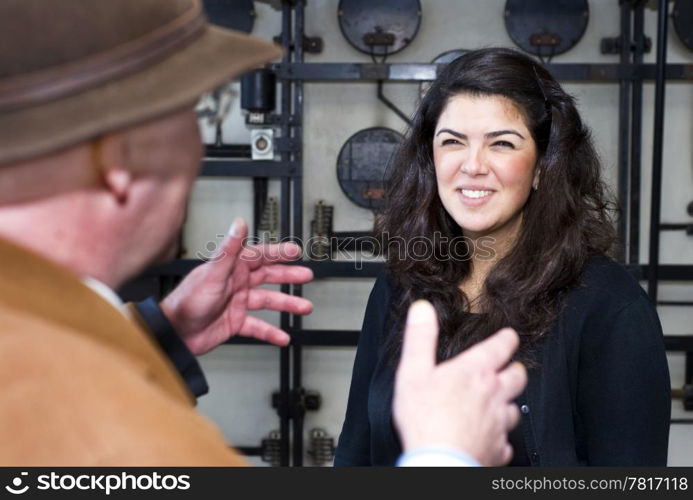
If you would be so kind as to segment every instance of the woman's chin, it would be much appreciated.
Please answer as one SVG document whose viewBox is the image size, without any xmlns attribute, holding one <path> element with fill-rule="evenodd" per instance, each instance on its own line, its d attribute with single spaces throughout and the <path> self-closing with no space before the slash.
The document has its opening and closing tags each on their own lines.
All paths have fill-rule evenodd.
<svg viewBox="0 0 693 500">
<path fill-rule="evenodd" d="M 464 236 L 472 238 L 476 238 L 480 237 L 485 236 L 493 232 L 494 228 L 493 224 L 485 223 L 470 223 L 467 221 L 462 221 L 462 223 L 458 222 L 463 232 Z"/>
</svg>

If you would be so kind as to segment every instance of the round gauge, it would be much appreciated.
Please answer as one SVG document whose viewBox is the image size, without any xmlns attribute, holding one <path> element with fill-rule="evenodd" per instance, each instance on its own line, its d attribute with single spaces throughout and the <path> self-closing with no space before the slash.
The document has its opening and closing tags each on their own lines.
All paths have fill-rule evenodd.
<svg viewBox="0 0 693 500">
<path fill-rule="evenodd" d="M 672 14 L 674 28 L 681 41 L 689 50 L 693 50 L 693 3 L 689 0 L 675 0 L 673 13 Z"/>
<path fill-rule="evenodd" d="M 343 35 L 352 46 L 361 52 L 375 56 L 385 56 L 396 53 L 408 46 L 417 34 L 421 21 L 421 6 L 419 0 L 340 0 L 338 7 L 338 20 Z"/>
<path fill-rule="evenodd" d="M 444 52 L 435 57 L 431 62 L 435 64 L 447 64 L 451 62 L 467 52 L 469 50 L 461 49 L 452 49 Z M 430 86 L 432 82 L 425 81 L 420 84 L 420 97 L 423 98 L 423 97 Z M 440 67 L 437 72 L 440 73 Z"/>
<path fill-rule="evenodd" d="M 524 51 L 540 57 L 549 57 L 566 52 L 576 45 L 584 35 L 589 18 L 589 9 L 587 0 L 506 0 L 504 15 L 506 30 L 515 44 Z"/>
<path fill-rule="evenodd" d="M 350 137 L 341 148 L 337 161 L 337 178 L 342 189 L 348 198 L 358 206 L 374 210 L 381 208 L 384 201 L 384 183 L 388 165 L 396 149 L 403 139 L 403 135 L 394 130 L 383 127 L 373 127 L 356 132 Z"/>
<path fill-rule="evenodd" d="M 255 16 L 255 12 L 252 0 L 203 0 L 204 9 L 210 22 L 223 27 L 247 33 L 251 32 L 253 28 Z"/>
</svg>

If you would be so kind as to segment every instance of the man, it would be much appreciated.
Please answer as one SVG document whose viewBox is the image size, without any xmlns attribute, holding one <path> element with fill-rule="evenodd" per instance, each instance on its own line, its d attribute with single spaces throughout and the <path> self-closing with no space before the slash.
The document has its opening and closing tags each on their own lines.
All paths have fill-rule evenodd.
<svg viewBox="0 0 693 500">
<path fill-rule="evenodd" d="M 234 222 L 216 258 L 197 269 L 155 310 L 122 306 L 112 290 L 169 253 L 183 219 L 186 201 L 200 165 L 201 147 L 193 106 L 199 96 L 244 72 L 279 57 L 280 51 L 269 43 L 206 25 L 198 0 L 63 0 L 48 7 L 42 0 L 4 0 L 0 5 L 0 380 L 0 465 L 241 465 L 245 461 L 227 445 L 216 428 L 192 409 L 194 399 L 169 357 L 172 350 L 147 327 L 156 315 L 196 355 L 212 349 L 233 335 L 247 335 L 283 346 L 290 340 L 285 332 L 248 314 L 262 307 L 306 315 L 313 305 L 305 299 L 259 288 L 264 283 L 304 283 L 313 278 L 309 269 L 280 264 L 298 257 L 301 249 L 292 244 L 243 248 L 247 227 L 241 219 Z M 512 400 L 524 384 L 525 373 L 518 364 L 505 368 L 517 344 L 517 335 L 505 332 L 443 365 L 434 366 L 432 355 L 437 334 L 435 315 L 423 304 L 412 310 L 396 392 L 395 417 L 407 450 L 417 456 L 403 458 L 406 465 L 425 459 L 500 465 L 508 456 L 506 432 L 518 420 Z M 423 422 L 433 411 L 438 418 L 435 433 Z M 464 392 L 451 400 L 445 396 L 464 387 Z"/>
</svg>

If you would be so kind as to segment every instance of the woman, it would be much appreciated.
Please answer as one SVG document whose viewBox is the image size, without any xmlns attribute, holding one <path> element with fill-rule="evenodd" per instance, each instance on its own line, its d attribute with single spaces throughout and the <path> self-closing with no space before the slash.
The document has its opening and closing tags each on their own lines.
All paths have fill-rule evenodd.
<svg viewBox="0 0 693 500">
<path fill-rule="evenodd" d="M 378 228 L 390 241 L 429 242 L 432 258 L 412 247 L 387 254 L 388 275 L 378 279 L 371 294 L 358 347 L 346 417 L 335 458 L 335 465 L 393 465 L 401 449 L 391 422 L 392 389 L 406 309 L 415 299 L 424 298 L 434 303 L 440 320 L 439 360 L 446 359 L 505 326 L 515 327 L 523 340 L 517 357 L 529 367 L 529 385 L 518 401 L 523 418 L 509 438 L 514 450 L 513 465 L 666 465 L 670 408 L 670 384 L 660 324 L 655 310 L 637 282 L 608 256 L 615 240 L 598 158 L 572 99 L 543 67 L 516 51 L 505 49 L 482 49 L 465 54 L 448 65 L 423 98 L 406 139 L 394 159 L 387 194 L 388 204 L 378 221 Z"/>
</svg>

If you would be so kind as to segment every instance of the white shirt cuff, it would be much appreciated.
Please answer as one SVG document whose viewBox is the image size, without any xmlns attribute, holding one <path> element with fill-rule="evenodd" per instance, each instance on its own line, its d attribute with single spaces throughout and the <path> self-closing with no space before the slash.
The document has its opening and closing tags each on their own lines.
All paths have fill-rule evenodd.
<svg viewBox="0 0 693 500">
<path fill-rule="evenodd" d="M 398 460 L 396 465 L 399 467 L 456 467 L 461 466 L 472 467 L 481 465 L 477 461 L 462 451 L 452 448 L 439 446 L 414 449 L 402 454 Z"/>
</svg>

